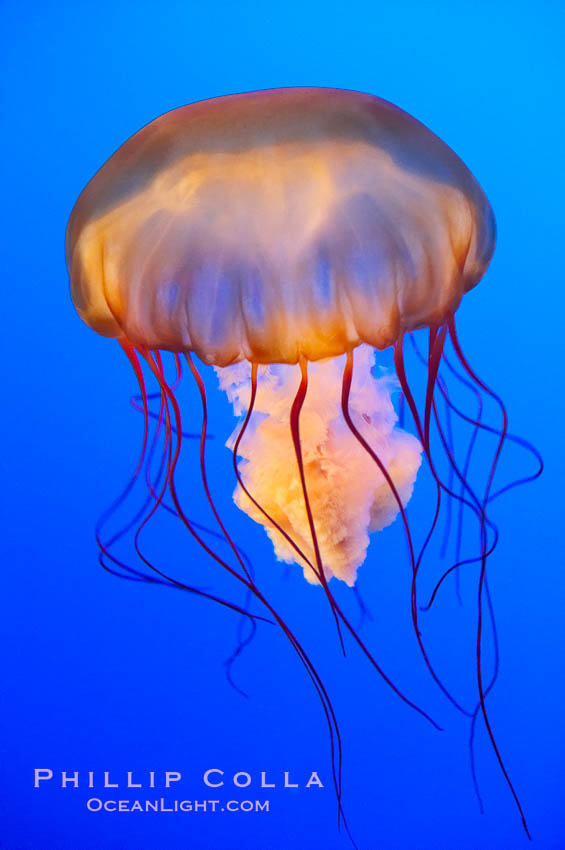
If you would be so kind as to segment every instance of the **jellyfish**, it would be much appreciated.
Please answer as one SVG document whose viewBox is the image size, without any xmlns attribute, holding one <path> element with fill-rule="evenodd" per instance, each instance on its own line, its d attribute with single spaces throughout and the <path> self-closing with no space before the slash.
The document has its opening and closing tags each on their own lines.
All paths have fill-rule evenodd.
<svg viewBox="0 0 565 850">
<path fill-rule="evenodd" d="M 142 453 L 130 487 L 146 464 L 147 502 L 128 527 L 142 528 L 163 506 L 176 516 L 206 551 L 260 605 L 262 615 L 169 576 L 136 550 L 156 581 L 171 582 L 251 617 L 277 623 L 302 661 L 321 701 L 332 739 L 334 787 L 341 802 L 340 738 L 332 702 L 306 650 L 259 587 L 260 583 L 217 509 L 206 471 L 208 413 L 205 384 L 197 361 L 215 370 L 240 422 L 231 438 L 236 505 L 267 530 L 277 559 L 301 567 L 305 580 L 324 592 L 342 648 L 348 633 L 378 672 L 405 702 L 436 725 L 427 713 L 397 689 L 337 601 L 329 583 L 341 582 L 353 589 L 373 535 L 397 520 L 403 526 L 412 573 L 409 607 L 416 638 L 431 675 L 456 708 L 463 709 L 438 677 L 421 638 L 418 576 L 445 501 L 472 514 L 477 525 L 477 552 L 441 573 L 428 608 L 447 576 L 467 562 L 478 567 L 477 705 L 467 713 L 474 723 L 482 715 L 496 757 L 527 831 L 525 816 L 494 737 L 485 701 L 492 684 L 482 669 L 482 634 L 488 591 L 486 565 L 498 535 L 486 509 L 494 497 L 517 481 L 494 493 L 493 481 L 503 444 L 511 440 L 536 451 L 509 433 L 503 400 L 473 371 L 457 336 L 455 315 L 464 295 L 479 283 L 489 264 L 495 246 L 495 220 L 486 195 L 461 159 L 427 127 L 398 107 L 370 94 L 337 89 L 289 88 L 219 97 L 175 109 L 148 124 L 122 145 L 88 183 L 73 209 L 67 229 L 66 250 L 73 302 L 83 321 L 102 336 L 117 339 L 133 367 L 140 388 L 137 404 L 145 419 Z M 186 439 L 177 389 L 184 362 L 196 384 L 202 408 L 199 460 L 204 494 L 229 553 L 229 559 L 187 514 L 175 473 Z M 421 547 L 415 546 L 407 509 L 423 461 L 430 470 L 437 495 L 429 532 Z M 495 446 L 485 485 L 480 493 L 469 481 L 473 442 L 480 429 L 493 435 Z M 465 463 L 457 460 L 448 419 L 458 417 L 474 428 Z M 474 414 L 462 411 L 449 388 L 446 373 L 475 396 L 479 407 Z M 407 349 L 412 346 L 423 367 L 423 391 L 419 394 L 407 366 Z M 157 453 L 148 428 L 152 416 L 164 438 L 154 475 L 148 471 Z M 500 423 L 487 425 L 480 412 L 485 399 L 499 406 Z M 136 580 L 144 575 L 114 558 L 112 565 Z M 394 372 L 379 371 L 381 357 L 392 351 Z M 167 376 L 165 353 L 173 355 L 175 376 Z M 425 351 L 415 340 L 416 331 L 428 332 Z M 110 541 L 99 540 L 104 555 L 111 560 Z M 448 473 L 438 460 L 438 442 Z M 402 409 L 392 402 L 398 392 Z M 414 428 L 403 427 L 409 415 Z"/>
</svg>

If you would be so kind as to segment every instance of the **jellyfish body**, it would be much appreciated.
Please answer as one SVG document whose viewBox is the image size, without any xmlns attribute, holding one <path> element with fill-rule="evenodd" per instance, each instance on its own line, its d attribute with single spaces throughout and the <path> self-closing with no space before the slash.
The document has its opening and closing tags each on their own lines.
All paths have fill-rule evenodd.
<svg viewBox="0 0 565 850">
<path fill-rule="evenodd" d="M 396 342 L 403 332 L 438 325 L 455 311 L 462 296 L 483 274 L 494 249 L 494 218 L 484 194 L 461 160 L 427 128 L 395 106 L 370 95 L 339 90 L 289 89 L 219 98 L 175 110 L 144 128 L 115 153 L 82 193 L 69 222 L 67 247 L 73 297 L 80 314 L 93 329 L 153 349 L 195 352 L 203 361 L 221 367 L 244 360 L 264 364 L 294 364 L 302 358 L 313 361 L 344 354 L 363 343 L 382 349 Z M 339 368 L 325 365 L 314 371 L 301 425 L 324 570 L 351 583 L 366 551 L 369 530 L 383 528 L 399 510 L 378 468 L 360 474 L 356 467 L 367 465 L 363 450 L 340 419 L 339 381 L 320 372 Z M 256 428 L 257 446 L 250 446 L 251 430 L 241 448 L 258 461 L 246 465 L 251 487 L 312 555 L 296 464 L 286 462 L 293 451 L 286 425 L 291 402 L 290 383 L 279 375 L 276 406 L 260 390 L 257 402 L 270 411 L 270 421 Z M 370 368 L 364 367 L 364 427 L 387 454 L 385 460 L 406 502 L 419 462 L 419 449 L 393 428 L 391 403 L 370 379 Z M 287 542 L 265 521 L 279 554 L 291 558 Z M 262 516 L 239 492 L 238 504 L 258 518 Z M 315 393 L 314 381 L 322 387 L 316 412 L 310 413 Z M 378 407 L 390 406 L 388 417 Z"/>
<path fill-rule="evenodd" d="M 153 349 L 194 352 L 206 363 L 223 366 L 245 359 L 257 363 L 297 363 L 301 355 L 311 361 L 339 355 L 364 342 L 382 350 L 396 342 L 401 332 L 438 325 L 455 312 L 463 294 L 481 279 L 494 249 L 494 221 L 488 201 L 465 165 L 439 138 L 408 114 L 381 99 L 366 94 L 330 89 L 286 89 L 223 97 L 177 109 L 151 123 L 126 142 L 101 169 L 80 196 L 69 222 L 67 248 L 73 298 L 81 316 L 92 328 L 105 335 L 122 336 Z"/>
<path fill-rule="evenodd" d="M 408 704 L 420 711 L 390 682 L 337 603 L 327 583 L 333 576 L 353 586 L 372 533 L 402 516 L 413 574 L 409 607 L 417 639 L 433 678 L 459 709 L 437 676 L 424 650 L 418 620 L 417 574 L 428 540 L 417 554 L 405 510 L 424 453 L 437 486 L 437 508 L 428 539 L 436 528 L 441 498 L 455 497 L 475 514 L 479 530 L 479 616 L 489 549 L 489 523 L 486 512 L 495 469 L 507 432 L 505 414 L 499 429 L 489 429 L 499 438 L 485 492 L 477 496 L 456 462 L 437 414 L 438 391 L 456 414 L 440 373 L 446 338 L 451 338 L 461 380 L 497 400 L 467 362 L 456 334 L 454 316 L 462 298 L 483 277 L 494 250 L 495 228 L 492 210 L 480 186 L 456 154 L 420 122 L 388 102 L 368 94 L 332 89 L 296 88 L 235 95 L 192 104 L 161 116 L 129 139 L 96 174 L 80 196 L 69 220 L 66 249 L 73 301 L 83 320 L 101 335 L 118 338 L 137 374 L 147 429 L 149 412 L 142 362 L 158 382 L 160 401 L 159 424 L 166 434 L 162 488 L 150 487 L 153 514 L 169 489 L 175 513 L 212 556 L 263 605 L 285 632 L 316 686 L 333 735 L 335 719 L 326 692 L 304 650 L 262 594 L 215 508 L 205 473 L 206 395 L 192 352 L 215 369 L 243 423 L 229 443 L 234 452 L 235 503 L 267 529 L 279 559 L 299 562 L 308 581 L 322 585 L 339 630 L 349 632 L 380 674 Z M 174 479 L 182 442 L 181 410 L 162 363 L 161 351 L 184 354 L 198 386 L 204 414 L 200 459 L 206 498 L 238 564 L 230 566 L 202 540 L 184 512 Z M 412 331 L 429 329 L 424 405 L 418 405 L 405 369 L 404 340 Z M 510 789 L 518 801 L 497 749 L 485 709 L 480 615 L 477 642 L 478 705 L 466 713 L 475 719 L 480 710 Z M 451 471 L 447 484 L 432 457 L 430 433 L 435 421 Z M 415 424 L 415 436 L 400 428 L 390 395 L 398 387 Z M 394 347 L 396 376 L 374 375 L 374 351 Z M 333 777 L 340 800 L 339 771 Z"/>
</svg>

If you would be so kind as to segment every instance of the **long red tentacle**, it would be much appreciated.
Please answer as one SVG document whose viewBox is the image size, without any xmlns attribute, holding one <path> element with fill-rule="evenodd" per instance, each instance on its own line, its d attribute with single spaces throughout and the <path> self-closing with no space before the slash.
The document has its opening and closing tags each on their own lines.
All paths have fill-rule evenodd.
<svg viewBox="0 0 565 850">
<path fill-rule="evenodd" d="M 157 575 L 164 579 L 173 586 L 193 594 L 206 598 L 250 619 L 271 622 L 264 617 L 249 612 L 236 604 L 198 588 L 183 583 L 160 570 L 143 555 L 139 547 L 139 534 L 154 514 L 162 502 L 167 485 L 170 484 L 170 474 L 172 434 L 170 419 L 165 395 L 164 404 L 166 415 L 166 432 L 165 453 L 168 446 L 168 462 L 165 480 L 160 493 L 155 495 L 155 502 L 151 511 L 138 528 L 135 537 L 135 546 L 138 557 Z M 134 358 L 138 368 L 136 372 L 143 397 L 146 401 L 145 385 L 141 368 L 134 351 Z M 140 352 L 145 359 L 156 369 L 163 368 L 159 355 L 154 362 L 149 352 Z M 180 441 L 182 435 L 178 434 L 176 438 Z"/>
<path fill-rule="evenodd" d="M 531 838 L 523 810 L 516 791 L 510 778 L 504 763 L 494 735 L 486 707 L 482 665 L 483 593 L 486 577 L 487 556 L 485 523 L 484 518 L 495 473 L 505 440 L 508 427 L 508 419 L 505 407 L 499 396 L 485 384 L 475 373 L 469 364 L 462 350 L 457 336 L 454 318 L 449 323 L 449 332 L 457 356 L 462 367 L 472 380 L 492 398 L 496 401 L 501 411 L 502 417 L 502 426 L 498 443 L 492 463 L 482 502 L 481 547 L 482 551 L 482 559 L 479 580 L 477 605 L 478 613 L 476 648 L 477 670 L 477 678 L 481 711 L 490 741 L 505 779 L 514 799 L 522 820 L 522 824 L 527 836 Z"/>
<path fill-rule="evenodd" d="M 207 478 L 205 462 L 205 450 L 206 442 L 208 417 L 206 393 L 203 381 L 194 363 L 190 353 L 186 353 L 185 357 L 198 388 L 201 400 L 202 410 L 202 426 L 200 442 L 200 464 L 202 481 L 208 503 L 215 517 L 216 521 L 248 580 L 252 583 L 252 578 L 249 571 L 231 537 L 227 531 L 221 519 L 213 501 L 209 487 Z"/>
<path fill-rule="evenodd" d="M 418 568 L 414 552 L 411 532 L 405 509 L 397 489 L 385 465 L 356 427 L 352 420 L 349 408 L 349 401 L 353 372 L 353 351 L 349 351 L 347 355 L 343 376 L 342 389 L 342 410 L 345 421 L 354 436 L 376 464 L 384 478 L 397 504 L 402 519 L 409 550 L 410 560 L 412 567 L 411 608 L 413 627 L 422 656 L 432 677 L 440 689 L 456 708 L 464 714 L 471 716 L 454 698 L 440 680 L 431 663 L 423 643 L 419 627 L 416 582 Z"/>
<path fill-rule="evenodd" d="M 307 488 L 300 436 L 300 415 L 305 399 L 308 387 L 307 360 L 302 356 L 300 360 L 301 376 L 301 381 L 291 409 L 290 426 L 299 473 L 304 501 L 315 557 L 315 573 L 323 588 L 330 603 L 334 617 L 343 654 L 345 655 L 345 648 L 335 602 L 333 595 L 330 591 L 323 567 L 315 525 Z"/>
<path fill-rule="evenodd" d="M 122 492 L 102 515 L 96 524 L 95 533 L 96 541 L 100 551 L 99 562 L 104 570 L 119 577 L 137 581 L 148 580 L 142 573 L 120 560 L 110 551 L 110 547 L 126 533 L 130 526 L 116 532 L 107 540 L 103 540 L 103 529 L 110 518 L 125 501 L 133 488 L 141 470 L 146 457 L 148 433 L 147 395 L 141 369 L 134 348 L 125 340 L 119 340 L 133 368 L 139 383 L 143 403 L 144 423 L 144 429 L 142 446 L 135 469 L 128 483 Z M 107 562 L 111 563 L 120 568 L 121 572 L 112 569 Z"/>
<path fill-rule="evenodd" d="M 173 411 L 177 440 L 170 466 L 169 488 L 177 513 L 187 529 L 208 554 L 234 578 L 243 583 L 266 608 L 279 626 L 297 653 L 316 689 L 321 701 L 330 733 L 332 772 L 338 805 L 338 812 L 351 839 L 342 805 L 341 776 L 342 747 L 340 734 L 334 710 L 328 694 L 315 668 L 301 644 L 285 622 L 259 590 L 253 581 L 242 575 L 221 558 L 203 541 L 184 512 L 176 489 L 175 472 L 179 457 L 182 428 L 180 409 L 177 400 L 157 366 L 146 353 L 145 358 L 163 390 L 167 395 Z"/>
</svg>

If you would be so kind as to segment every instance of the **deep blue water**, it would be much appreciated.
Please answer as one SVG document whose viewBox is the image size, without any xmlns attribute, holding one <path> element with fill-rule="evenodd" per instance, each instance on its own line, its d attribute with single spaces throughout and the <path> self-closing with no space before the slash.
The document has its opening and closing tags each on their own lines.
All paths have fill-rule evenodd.
<svg viewBox="0 0 565 850">
<path fill-rule="evenodd" d="M 70 299 L 63 250 L 66 220 L 83 185 L 120 143 L 159 113 L 204 97 L 277 86 L 323 85 L 370 91 L 396 103 L 423 121 L 456 150 L 480 180 L 498 216 L 498 245 L 490 270 L 457 314 L 461 338 L 475 369 L 505 398 L 512 431 L 533 442 L 547 463 L 542 479 L 507 494 L 491 506 L 502 537 L 488 569 L 499 634 L 500 674 L 487 703 L 498 743 L 526 814 L 536 848 L 565 846 L 563 811 L 563 528 L 562 266 L 563 10 L 558 2 L 251 3 L 87 2 L 15 3 L 3 12 L 3 253 L 2 578 L 2 775 L 0 847 L 4 850 L 266 850 L 351 847 L 337 829 L 326 721 L 311 683 L 281 632 L 265 624 L 232 671 L 247 700 L 228 685 L 222 664 L 236 646 L 237 615 L 175 590 L 119 580 L 98 567 L 94 522 L 126 482 L 135 465 L 143 422 L 128 402 L 135 389 L 134 376 L 116 342 L 96 337 L 77 317 Z M 440 733 L 396 698 L 350 642 L 342 659 L 333 623 L 319 590 L 306 585 L 297 567 L 286 578 L 263 532 L 233 507 L 230 457 L 223 444 L 235 424 L 228 406 L 206 374 L 211 406 L 210 479 L 217 502 L 254 563 L 263 589 L 289 618 L 314 659 L 335 705 L 343 741 L 343 804 L 357 846 L 371 850 L 517 850 L 530 845 L 481 723 L 477 727 L 476 764 L 484 815 L 473 792 L 467 747 L 468 721 L 454 710 L 428 677 L 410 629 L 410 570 L 399 524 L 375 537 L 359 582 L 372 616 L 360 632 L 397 684 L 445 728 Z M 452 582 L 421 626 L 438 670 L 467 705 L 473 704 L 477 567 L 462 575 L 463 605 L 458 604 Z M 231 586 L 174 525 L 164 522 L 146 544 L 160 564 L 228 594 Z M 270 800 L 270 812 L 88 812 L 90 798 L 109 799 Z M 424 474 L 409 511 L 421 536 L 433 503 L 433 488 Z M 182 491 L 192 518 L 212 526 L 196 477 L 186 476 Z M 531 472 L 536 465 L 526 453 L 509 447 L 500 471 L 504 481 Z M 182 395 L 186 429 L 199 429 L 198 397 L 188 388 Z M 122 784 L 130 770 L 143 789 L 101 789 L 103 771 Z M 282 789 L 284 770 L 301 786 L 317 770 L 325 788 Z M 209 768 L 225 770 L 226 787 L 214 790 L 204 787 L 201 774 Z M 250 788 L 235 789 L 228 779 L 240 770 L 252 775 Z M 79 772 L 80 788 L 61 788 L 61 771 Z M 164 771 L 181 772 L 183 779 L 167 791 L 162 785 Z M 53 779 L 34 789 L 34 769 L 53 770 Z M 484 465 L 493 443 L 477 443 L 476 466 Z M 337 595 L 356 621 L 359 611 L 345 592 Z M 259 788 L 262 770 L 276 789 Z M 487 663 L 492 665 L 492 640 L 486 635 Z M 88 771 L 95 771 L 97 786 L 87 789 Z M 429 576 L 442 573 L 432 557 Z"/>
</svg>

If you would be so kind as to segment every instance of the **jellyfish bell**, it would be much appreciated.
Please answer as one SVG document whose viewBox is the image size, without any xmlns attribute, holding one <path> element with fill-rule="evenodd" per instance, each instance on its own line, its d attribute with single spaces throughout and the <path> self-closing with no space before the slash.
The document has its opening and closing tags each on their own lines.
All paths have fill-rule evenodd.
<svg viewBox="0 0 565 850">
<path fill-rule="evenodd" d="M 146 470 L 151 504 L 143 526 L 170 494 L 173 512 L 208 553 L 251 593 L 282 629 L 305 666 L 323 704 L 330 735 L 340 738 L 328 695 L 304 649 L 262 592 L 216 509 L 206 475 L 205 452 L 207 412 L 205 387 L 192 355 L 214 368 L 241 422 L 231 440 L 238 506 L 266 528 L 279 559 L 299 563 L 308 581 L 323 586 L 339 631 L 348 631 L 380 675 L 408 705 L 430 718 L 395 687 L 354 629 L 328 586 L 333 577 L 353 586 L 366 554 L 370 535 L 402 516 L 412 570 L 410 609 L 416 638 L 433 678 L 455 706 L 474 720 L 480 711 L 509 788 L 521 808 L 493 737 L 484 700 L 493 683 L 485 683 L 481 665 L 481 609 L 493 528 L 486 514 L 501 447 L 509 437 L 503 403 L 473 371 L 460 345 L 453 320 L 462 298 L 484 275 L 495 247 L 494 213 L 478 183 L 459 157 L 424 125 L 394 105 L 368 94 L 335 89 L 290 88 L 221 97 L 178 108 L 156 119 L 125 142 L 89 182 L 73 208 L 67 231 L 66 249 L 72 296 L 78 313 L 95 332 L 119 340 L 135 370 L 146 425 L 140 470 L 147 449 L 149 412 L 144 368 L 156 379 L 161 401 L 157 427 L 166 435 L 161 461 L 165 471 L 157 484 Z M 446 495 L 469 508 L 478 524 L 478 555 L 465 563 L 478 563 L 477 706 L 464 710 L 440 681 L 426 653 L 419 624 L 418 570 Z M 185 356 L 201 397 L 203 420 L 199 454 L 205 497 L 237 563 L 233 567 L 204 540 L 185 513 L 174 477 L 183 441 L 182 413 L 172 382 L 167 379 L 161 352 L 173 352 L 180 380 L 180 354 Z M 498 438 L 484 491 L 477 496 L 460 466 L 437 413 L 438 393 L 452 414 Z M 457 380 L 496 401 L 502 413 L 502 425 L 494 429 L 460 411 L 452 401 L 440 370 L 447 338 L 451 341 L 457 368 L 446 361 Z M 417 553 L 405 509 L 424 455 L 437 487 L 437 509 L 427 539 Z M 423 405 L 413 392 L 404 357 L 404 338 L 425 327 L 429 332 Z M 398 387 L 410 412 L 416 434 L 400 429 L 391 396 Z M 446 483 L 433 456 L 431 431 L 435 425 L 451 473 Z M 396 376 L 376 373 L 375 353 L 393 348 Z M 333 775 L 338 801 L 342 798 L 339 768 Z"/>
<path fill-rule="evenodd" d="M 365 342 L 381 350 L 395 343 L 401 332 L 437 325 L 454 313 L 462 297 L 483 275 L 494 249 L 494 218 L 483 192 L 462 161 L 424 125 L 393 105 L 368 94 L 340 90 L 297 88 L 221 97 L 183 107 L 161 116 L 129 139 L 105 164 L 86 187 L 72 212 L 67 232 L 67 253 L 73 299 L 80 315 L 95 330 L 107 336 L 122 336 L 153 349 L 193 351 L 205 362 L 221 367 L 243 360 L 260 363 L 297 363 L 301 355 L 311 361 L 339 355 Z"/>
</svg>

